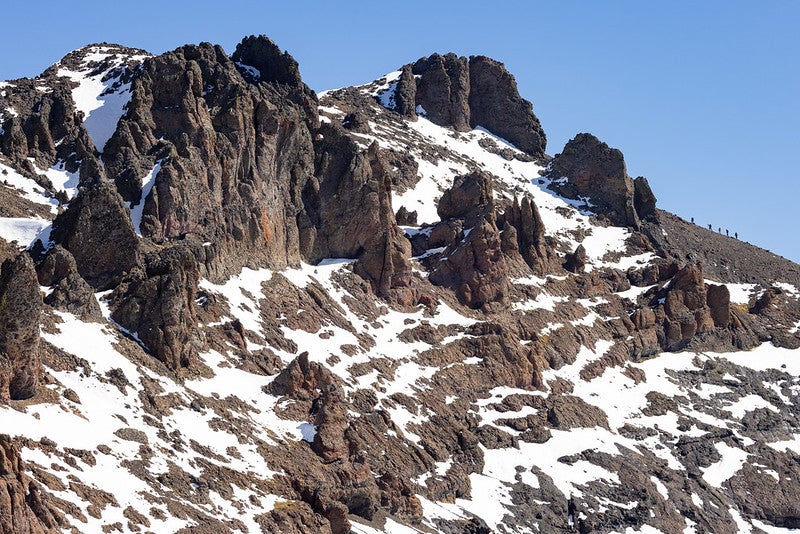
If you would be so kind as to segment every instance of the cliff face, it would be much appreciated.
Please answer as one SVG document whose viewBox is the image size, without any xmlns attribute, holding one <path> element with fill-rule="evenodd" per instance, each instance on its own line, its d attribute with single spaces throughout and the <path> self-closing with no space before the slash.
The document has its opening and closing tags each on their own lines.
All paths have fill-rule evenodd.
<svg viewBox="0 0 800 534">
<path fill-rule="evenodd" d="M 231 55 L 212 44 L 188 45 L 158 56 L 103 43 L 73 52 L 38 78 L 8 82 L 2 86 L 0 132 L 0 238 L 0 418 L 14 438 L 0 438 L 0 532 L 92 531 L 391 532 L 397 523 L 436 532 L 684 530 L 728 532 L 749 528 L 797 527 L 798 474 L 792 445 L 798 438 L 796 352 L 800 346 L 800 267 L 744 243 L 708 232 L 657 209 L 648 180 L 627 176 L 623 155 L 590 134 L 579 134 L 551 161 L 545 154 L 545 133 L 505 66 L 484 56 L 430 55 L 372 83 L 317 95 L 303 83 L 297 61 L 265 37 L 246 37 Z"/>
</svg>

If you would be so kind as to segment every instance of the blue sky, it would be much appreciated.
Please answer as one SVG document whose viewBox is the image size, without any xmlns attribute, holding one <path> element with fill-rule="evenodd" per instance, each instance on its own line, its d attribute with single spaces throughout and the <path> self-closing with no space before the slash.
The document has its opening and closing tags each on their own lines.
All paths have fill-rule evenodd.
<svg viewBox="0 0 800 534">
<path fill-rule="evenodd" d="M 12 1 L 3 6 L 5 23 L 0 34 L 0 80 L 37 74 L 71 50 L 92 42 L 108 41 L 161 53 L 185 43 L 207 41 L 220 44 L 230 53 L 244 35 L 265 33 L 298 60 L 304 79 L 315 91 L 366 82 L 429 53 L 453 51 L 461 55 L 484 54 L 503 61 L 516 77 L 522 96 L 531 100 L 548 136 L 548 153 L 555 154 L 578 132 L 589 131 L 624 152 L 631 176 L 647 176 L 662 208 L 699 223 L 738 232 L 742 239 L 800 262 L 800 205 L 800 2 L 681 1 L 663 2 L 622 1 L 462 2 L 265 2 L 230 0 L 223 2 L 42 2 L 35 4 Z"/>
</svg>

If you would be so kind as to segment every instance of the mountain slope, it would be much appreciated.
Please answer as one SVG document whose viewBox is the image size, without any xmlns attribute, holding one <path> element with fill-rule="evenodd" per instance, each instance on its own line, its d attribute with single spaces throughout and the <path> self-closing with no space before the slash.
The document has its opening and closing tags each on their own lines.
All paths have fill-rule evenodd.
<svg viewBox="0 0 800 534">
<path fill-rule="evenodd" d="M 0 305 L 0 387 L 3 460 L 0 523 L 5 531 L 300 532 L 769 532 L 798 527 L 798 363 L 800 304 L 798 266 L 750 245 L 706 231 L 659 210 L 647 180 L 627 176 L 622 153 L 583 133 L 551 159 L 540 123 L 502 64 L 488 58 L 432 55 L 369 84 L 316 94 L 303 84 L 296 61 L 264 37 L 248 37 L 230 57 L 219 46 L 188 45 L 159 56 L 112 45 L 93 45 L 73 53 L 36 79 L 4 82 L 0 99 L 2 194 Z"/>
</svg>

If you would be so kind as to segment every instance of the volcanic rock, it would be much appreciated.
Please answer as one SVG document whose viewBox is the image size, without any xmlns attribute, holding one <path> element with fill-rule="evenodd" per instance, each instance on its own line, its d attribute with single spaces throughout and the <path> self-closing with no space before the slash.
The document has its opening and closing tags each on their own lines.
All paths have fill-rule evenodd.
<svg viewBox="0 0 800 534">
<path fill-rule="evenodd" d="M 42 260 L 37 266 L 37 274 L 40 285 L 52 287 L 49 294 L 45 296 L 44 302 L 54 308 L 74 314 L 86 320 L 102 320 L 102 313 L 92 288 L 80 275 L 77 269 L 77 264 L 71 253 L 60 245 L 55 245 L 48 251 Z"/>
<path fill-rule="evenodd" d="M 39 349 L 39 325 L 42 303 L 38 282 L 33 262 L 27 253 L 21 253 L 16 258 L 6 260 L 0 269 L 0 401 L 28 399 L 36 394 L 41 372 Z"/>
<path fill-rule="evenodd" d="M 634 183 L 627 173 L 623 155 L 619 150 L 611 148 L 591 134 L 581 133 L 567 143 L 562 152 L 553 159 L 548 175 L 552 181 L 549 187 L 566 198 L 577 199 L 587 196 L 591 202 L 593 210 L 608 217 L 614 224 L 639 228 L 639 221 L 634 204 Z M 643 208 L 647 214 L 649 198 L 646 194 L 645 183 L 641 185 Z"/>
<path fill-rule="evenodd" d="M 35 534 L 47 532 L 55 532 L 65 525 L 61 515 L 52 504 L 49 494 L 25 473 L 26 467 L 20 456 L 19 447 L 8 434 L 0 434 L 0 532 L 5 534 L 28 533 Z"/>
<path fill-rule="evenodd" d="M 129 331 L 136 334 L 143 345 L 158 359 L 174 371 L 191 366 L 196 360 L 198 347 L 201 343 L 196 327 L 197 320 L 194 308 L 200 274 L 195 256 L 185 247 L 177 245 L 170 248 L 148 254 L 145 259 L 145 269 L 135 269 L 114 292 L 111 318 Z"/>
<path fill-rule="evenodd" d="M 513 203 L 506 210 L 503 215 L 503 221 L 516 230 L 516 236 L 517 248 L 528 266 L 538 274 L 542 274 L 547 269 L 551 254 L 551 250 L 548 246 L 545 236 L 545 227 L 535 202 L 527 196 L 523 196 L 521 203 L 515 196 Z M 504 226 L 504 240 L 506 230 Z"/>
<path fill-rule="evenodd" d="M 422 106 L 427 119 L 436 124 L 443 126 L 451 126 L 458 131 L 470 131 L 469 87 L 470 79 L 468 62 L 466 58 L 450 53 L 444 56 L 437 54 L 418 60 L 412 67 L 413 74 L 419 76 L 416 88 L 416 105 Z M 404 103 L 404 109 L 408 106 Z"/>
<path fill-rule="evenodd" d="M 533 113 L 532 104 L 520 96 L 513 75 L 508 72 L 502 63 L 484 56 L 471 56 L 469 62 L 470 86 L 469 102 L 470 110 L 470 125 L 474 127 L 481 126 L 498 136 L 508 141 L 521 151 L 538 158 L 544 157 L 546 146 L 546 137 L 539 120 Z"/>
<path fill-rule="evenodd" d="M 430 275 L 431 282 L 454 289 L 460 302 L 472 308 L 488 311 L 502 308 L 505 304 L 508 287 L 508 267 L 502 251 L 502 241 L 496 224 L 490 177 L 482 173 L 457 177 L 452 187 L 443 194 L 437 210 L 441 217 L 463 217 L 465 225 L 472 226 L 467 236 L 446 248 L 444 257 Z"/>
<path fill-rule="evenodd" d="M 131 222 L 128 209 L 112 184 L 104 183 L 96 187 L 81 190 L 76 198 L 70 203 L 68 208 L 54 220 L 51 239 L 72 254 L 77 265 L 77 269 L 81 276 L 95 289 L 101 291 L 113 288 L 121 281 L 124 275 L 140 263 L 141 259 L 140 244 Z"/>
<path fill-rule="evenodd" d="M 247 38 L 235 53 L 236 60 L 262 72 L 259 80 L 244 79 L 239 66 L 219 48 L 206 43 L 196 46 L 186 46 L 146 61 L 132 83 L 132 95 L 128 110 L 102 155 L 108 174 L 129 202 L 144 202 L 141 229 L 143 236 L 164 244 L 195 236 L 198 241 L 210 243 L 209 261 L 200 263 L 205 275 L 218 279 L 239 271 L 243 265 L 283 268 L 301 260 L 297 218 L 303 210 L 302 190 L 313 173 L 313 147 L 310 129 L 317 127 L 316 97 L 300 81 L 295 62 L 265 38 Z M 150 195 L 141 200 L 142 179 L 158 169 Z"/>
</svg>

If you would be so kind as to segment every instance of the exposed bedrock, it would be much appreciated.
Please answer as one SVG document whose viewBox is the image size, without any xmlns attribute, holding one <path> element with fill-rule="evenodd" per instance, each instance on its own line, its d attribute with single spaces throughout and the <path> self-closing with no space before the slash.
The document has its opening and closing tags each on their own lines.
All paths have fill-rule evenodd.
<svg viewBox="0 0 800 534">
<path fill-rule="evenodd" d="M 546 136 L 537 117 L 533 112 L 531 103 L 520 96 L 515 80 L 502 63 L 484 56 L 460 57 L 452 53 L 444 55 L 436 54 L 420 59 L 412 65 L 405 65 L 395 88 L 395 110 L 407 117 L 414 117 L 419 112 L 436 124 L 451 127 L 458 131 L 466 131 L 479 126 L 508 141 L 522 151 L 536 158 L 544 158 L 546 146 Z"/>
<path fill-rule="evenodd" d="M 40 338 L 39 329 L 42 301 L 33 261 L 27 253 L 21 253 L 14 258 L 6 260 L 0 268 L 0 401 L 28 399 L 36 394 L 41 372 L 39 349 Z"/>
<path fill-rule="evenodd" d="M 655 217 L 655 198 L 645 178 L 637 178 L 636 185 L 627 172 L 622 152 L 609 146 L 591 134 L 581 133 L 567 143 L 562 152 L 552 160 L 547 176 L 553 180 L 549 187 L 559 194 L 571 199 L 587 198 L 593 211 L 608 218 L 614 225 L 629 226 L 639 229 L 640 218 Z"/>
</svg>

